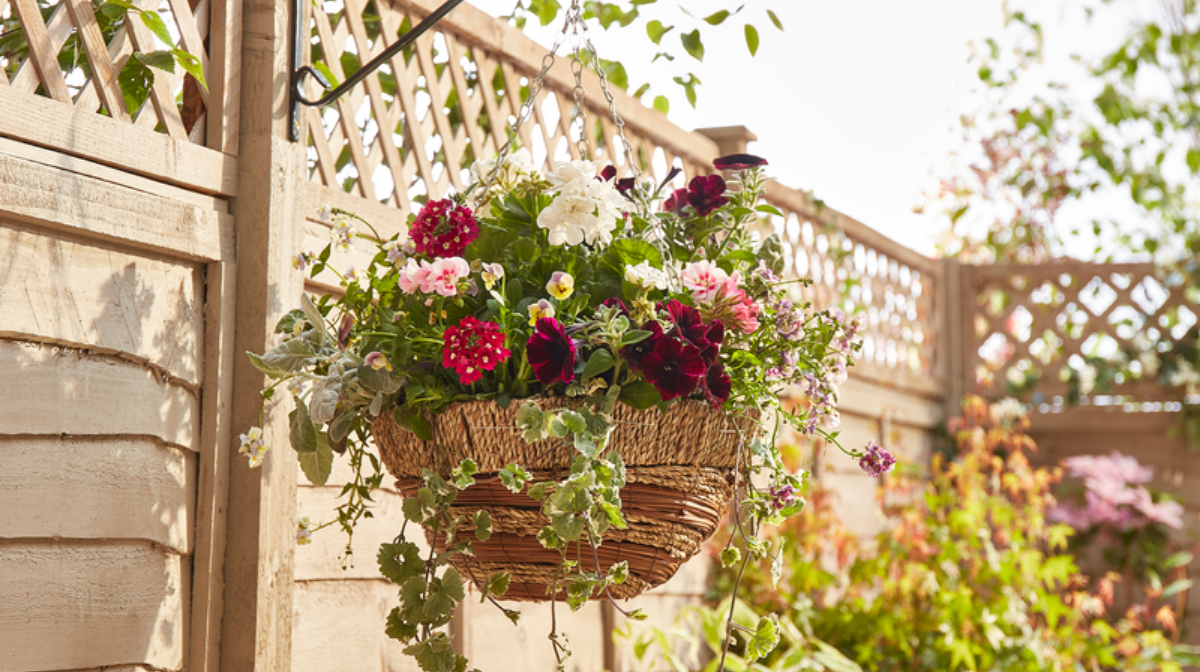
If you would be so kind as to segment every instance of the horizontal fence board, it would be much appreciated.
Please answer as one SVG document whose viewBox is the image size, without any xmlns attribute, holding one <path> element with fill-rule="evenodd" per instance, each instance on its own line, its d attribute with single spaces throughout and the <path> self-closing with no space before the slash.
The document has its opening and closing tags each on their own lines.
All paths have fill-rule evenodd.
<svg viewBox="0 0 1200 672">
<path fill-rule="evenodd" d="M 236 196 L 238 183 L 237 159 L 226 154 L 96 114 L 90 111 L 0 86 L 0 135 L 78 156 L 200 192 L 225 196 Z"/>
<path fill-rule="evenodd" d="M 232 259 L 236 253 L 231 216 L 189 202 L 151 193 L 5 154 L 0 149 L 0 211 L 39 225 L 66 230 L 131 247 L 150 250 L 173 257 L 203 261 Z"/>
<path fill-rule="evenodd" d="M 194 451 L 198 450 L 199 401 L 192 392 L 176 384 L 163 381 L 160 374 L 140 364 L 106 356 L 90 355 L 82 351 L 41 344 L 0 340 L 0 417 L 0 435 L 55 434 L 150 436 Z"/>
<path fill-rule="evenodd" d="M 184 558 L 145 542 L 76 542 L 21 540 L 0 542 L 0 638 L 0 672 L 91 668 L 112 665 L 144 665 L 161 670 L 181 670 L 184 645 L 183 597 L 190 583 Z"/>
<path fill-rule="evenodd" d="M 400 233 L 405 239 L 407 230 L 407 213 L 389 205 L 364 198 L 316 183 L 310 182 L 305 185 L 306 201 L 305 215 L 310 218 L 315 218 L 318 206 L 327 205 L 352 212 L 369 222 L 385 239 Z"/>
<path fill-rule="evenodd" d="M 332 670 L 352 670 L 356 672 L 414 672 L 419 669 L 415 661 L 403 653 L 404 645 L 387 637 L 385 631 L 387 614 L 399 603 L 398 588 L 384 580 L 332 582 L 331 581 L 301 582 L 296 584 L 293 599 L 292 672 L 328 672 Z M 508 669 L 527 669 L 514 666 Z"/>
<path fill-rule="evenodd" d="M 191 384 L 199 385 L 201 364 L 203 280 L 195 266 L 106 249 L 0 220 L 0 336 L 19 338 L 23 336 L 128 355 L 146 361 Z"/>
<path fill-rule="evenodd" d="M 353 241 L 351 250 L 344 253 L 332 248 L 326 269 L 314 279 L 309 277 L 310 268 L 304 271 L 306 287 L 308 291 L 319 294 L 342 292 L 340 274 L 346 274 L 352 266 L 364 277 L 360 284 L 365 282 L 365 270 L 378 251 L 374 242 L 366 239 L 358 238 Z M 317 255 L 330 243 L 331 227 L 322 223 L 306 220 L 302 225 L 303 233 L 300 250 L 306 253 Z M 361 223 L 356 223 L 358 232 L 364 234 L 371 234 Z"/>
<path fill-rule="evenodd" d="M 508 672 L 514 670 L 555 670 L 555 659 L 547 636 L 551 629 L 550 604 L 504 602 L 505 606 L 521 612 L 520 623 L 516 626 L 491 603 L 480 604 L 479 592 L 471 589 L 462 604 L 461 620 L 464 654 L 480 672 Z M 592 672 L 603 667 L 605 633 L 600 600 L 590 602 L 578 612 L 572 612 L 562 603 L 555 608 L 559 633 L 568 633 L 573 653 L 566 666 L 567 672 Z"/>
<path fill-rule="evenodd" d="M 183 554 L 192 552 L 196 491 L 196 454 L 162 446 L 149 439 L 36 437 L 0 438 L 0 496 L 0 538 L 139 539 L 150 540 Z"/>
<path fill-rule="evenodd" d="M 296 581 L 313 580 L 381 579 L 376 557 L 381 544 L 390 542 L 397 537 L 405 521 L 401 507 L 403 499 L 399 492 L 389 488 L 378 490 L 373 494 L 376 503 L 370 507 L 374 518 L 360 520 L 353 535 L 353 565 L 343 570 L 343 556 L 348 538 L 337 523 L 315 533 L 311 544 L 298 547 L 295 554 L 295 577 Z M 335 506 L 346 500 L 338 498 L 341 488 L 332 486 L 298 488 L 297 515 L 310 517 L 317 524 L 335 519 Z M 425 547 L 423 533 L 419 526 L 409 525 L 407 533 L 408 539 Z M 385 484 L 393 480 L 385 477 Z M 330 483 L 343 483 L 332 479 Z"/>
</svg>

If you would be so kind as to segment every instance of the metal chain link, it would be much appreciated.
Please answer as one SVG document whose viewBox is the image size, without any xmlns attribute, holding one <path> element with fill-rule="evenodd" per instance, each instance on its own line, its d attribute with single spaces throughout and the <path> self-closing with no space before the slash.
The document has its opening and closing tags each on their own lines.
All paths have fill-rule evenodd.
<svg viewBox="0 0 1200 672">
<path fill-rule="evenodd" d="M 557 53 L 566 37 L 574 37 L 576 43 L 573 49 L 571 67 L 575 80 L 573 91 L 574 105 L 572 112 L 582 124 L 577 146 L 581 158 L 587 158 L 590 154 L 585 97 L 582 75 L 585 64 L 580 52 L 586 48 L 591 57 L 593 66 L 600 79 L 601 89 L 608 104 L 629 169 L 636 179 L 643 174 L 633 156 L 633 148 L 625 133 L 625 122 L 616 110 L 614 97 L 609 89 L 607 78 L 583 18 L 581 0 L 573 0 L 566 11 L 562 29 L 544 58 L 541 70 L 530 82 L 528 95 L 521 105 L 504 145 L 499 149 L 495 164 L 484 179 L 482 192 L 478 196 L 480 202 L 485 199 L 500 172 L 523 125 L 529 116 L 544 85 L 544 81 L 556 61 Z"/>
</svg>

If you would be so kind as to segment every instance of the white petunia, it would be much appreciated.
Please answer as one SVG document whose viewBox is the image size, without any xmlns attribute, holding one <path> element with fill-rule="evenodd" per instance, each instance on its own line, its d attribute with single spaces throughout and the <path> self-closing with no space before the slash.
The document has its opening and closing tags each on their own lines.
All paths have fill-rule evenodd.
<svg viewBox="0 0 1200 672">
<path fill-rule="evenodd" d="M 653 289 L 666 290 L 668 286 L 668 277 L 665 272 L 652 266 L 647 260 L 635 265 L 627 265 L 624 276 L 626 281 L 645 290 Z"/>
<path fill-rule="evenodd" d="M 538 227 L 549 230 L 549 241 L 551 245 L 578 245 L 585 241 L 589 244 L 605 246 L 610 243 L 626 201 L 611 183 L 598 181 L 590 177 L 582 179 L 587 171 L 580 169 L 576 171 L 566 171 L 559 174 L 578 174 L 581 178 L 564 183 L 560 192 L 551 204 L 538 215 Z"/>
</svg>

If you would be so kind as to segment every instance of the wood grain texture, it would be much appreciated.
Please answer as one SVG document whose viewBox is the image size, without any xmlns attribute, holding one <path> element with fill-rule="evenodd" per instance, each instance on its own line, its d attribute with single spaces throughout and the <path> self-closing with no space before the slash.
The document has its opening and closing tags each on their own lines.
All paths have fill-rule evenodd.
<svg viewBox="0 0 1200 672">
<path fill-rule="evenodd" d="M 106 356 L 89 355 L 81 351 L 41 344 L 0 340 L 0 388 L 0 433 L 7 435 L 34 434 L 58 434 L 148 436 L 194 451 L 198 450 L 199 403 L 195 395 L 181 386 L 163 381 L 161 375 L 142 365 Z"/>
<path fill-rule="evenodd" d="M 0 542 L 0 602 L 5 605 L 0 614 L 0 672 L 74 669 L 123 664 L 140 664 L 163 670 L 181 670 L 184 645 L 183 595 L 190 582 L 183 556 L 171 554 L 146 542 L 72 542 L 23 540 Z"/>
<path fill-rule="evenodd" d="M 52 233 L 0 221 L 0 311 L 5 316 L 0 325 L 0 336 L 11 338 L 31 337 L 73 346 L 92 347 L 106 353 L 125 354 L 150 363 L 191 384 L 200 384 L 202 363 L 201 342 L 203 337 L 202 300 L 203 280 L 194 265 L 161 260 L 86 244 Z"/>
<path fill-rule="evenodd" d="M 10 137 L 125 169 L 135 173 L 208 194 L 235 196 L 237 191 L 237 161 L 234 157 L 153 131 L 144 129 L 52 100 L 3 87 L 0 91 L 0 136 Z"/>
<path fill-rule="evenodd" d="M 0 437 L 0 473 L 6 474 L 0 485 L 0 538 L 141 539 L 152 541 L 184 554 L 191 553 L 195 512 L 197 454 L 166 447 L 146 438 Z"/>
<path fill-rule="evenodd" d="M 152 194 L 18 158 L 0 154 L 0 210 L 7 212 L 9 217 L 125 245 L 154 251 L 174 257 L 202 261 L 232 259 L 235 254 L 232 222 L 217 213 L 190 203 Z"/>
<path fill-rule="evenodd" d="M 398 602 L 398 590 L 391 584 L 381 579 L 376 581 L 332 582 L 328 581 L 298 582 L 295 587 L 293 644 L 290 665 L 291 672 L 328 672 L 332 670 L 352 670 L 356 672 L 414 672 L 419 669 L 415 662 L 403 653 L 404 645 L 387 637 L 385 633 L 386 616 Z M 514 666 L 507 670 L 531 669 Z"/>
</svg>

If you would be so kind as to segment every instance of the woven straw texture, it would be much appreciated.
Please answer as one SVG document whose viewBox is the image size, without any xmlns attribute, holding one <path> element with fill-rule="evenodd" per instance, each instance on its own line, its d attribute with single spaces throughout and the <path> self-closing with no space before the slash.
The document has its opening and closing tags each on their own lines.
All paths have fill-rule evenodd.
<svg viewBox="0 0 1200 672">
<path fill-rule="evenodd" d="M 622 561 L 629 562 L 630 580 L 611 589 L 613 597 L 624 600 L 666 582 L 714 532 L 732 495 L 739 440 L 732 419 L 702 402 L 689 400 L 675 404 L 665 416 L 656 409 L 638 411 L 619 403 L 615 415 L 617 426 L 609 446 L 620 453 L 627 466 L 627 483 L 620 493 L 628 529 L 609 529 L 601 547 L 581 549 L 589 570 L 597 563 L 602 570 Z M 479 465 L 477 484 L 461 492 L 450 512 L 465 519 L 458 529 L 461 538 L 472 539 L 475 558 L 456 555 L 452 563 L 463 575 L 482 581 L 493 571 L 509 571 L 512 576 L 506 600 L 543 601 L 551 599 L 560 560 L 559 552 L 542 548 L 535 535 L 547 522 L 538 503 L 523 493 L 510 493 L 493 474 L 512 462 L 523 466 L 531 472 L 530 484 L 562 478 L 575 450 L 557 439 L 528 445 L 516 429 L 517 401 L 504 410 L 493 402 L 476 401 L 453 404 L 440 415 L 429 417 L 435 440 L 426 443 L 396 425 L 388 413 L 383 414 L 372 427 L 383 460 L 405 496 L 413 496 L 422 484 L 419 476 L 424 468 L 447 474 L 452 466 L 469 457 Z M 488 509 L 493 521 L 493 535 L 484 543 L 474 539 L 472 517 L 478 509 Z M 543 410 L 579 406 L 579 401 L 560 397 L 535 399 Z M 428 538 L 441 551 L 445 538 Z M 747 419 L 744 428 L 752 433 L 755 423 Z"/>
</svg>

